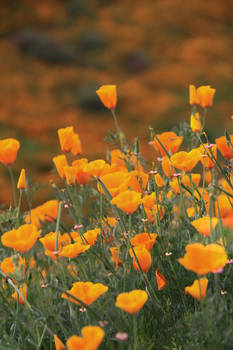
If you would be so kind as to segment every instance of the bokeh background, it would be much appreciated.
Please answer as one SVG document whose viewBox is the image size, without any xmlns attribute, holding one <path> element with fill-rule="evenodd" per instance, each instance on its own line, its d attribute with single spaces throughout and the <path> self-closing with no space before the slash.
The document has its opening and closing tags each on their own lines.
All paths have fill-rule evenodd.
<svg viewBox="0 0 233 350">
<path fill-rule="evenodd" d="M 60 153 L 56 130 L 61 127 L 73 125 L 80 136 L 83 147 L 83 156 L 93 159 L 97 157 L 105 157 L 106 145 L 103 138 L 110 130 L 114 130 L 113 121 L 109 112 L 103 108 L 95 92 L 98 87 L 104 84 L 117 84 L 119 100 L 117 110 L 120 126 L 131 139 L 138 135 L 145 155 L 151 152 L 148 144 L 148 125 L 153 126 L 157 132 L 169 130 L 180 121 L 185 120 L 189 123 L 190 111 L 188 103 L 188 86 L 191 82 L 197 86 L 209 84 L 217 90 L 213 108 L 209 111 L 206 126 L 212 138 L 222 135 L 225 128 L 232 132 L 232 93 L 233 85 L 232 44 L 233 24 L 232 20 L 233 4 L 232 0 L 197 0 L 193 1 L 175 0 L 4 0 L 0 0 L 0 138 L 13 137 L 20 139 L 21 147 L 15 167 L 17 175 L 21 167 L 25 167 L 33 180 L 41 184 L 47 184 L 52 178 L 52 157 Z M 0 166 L 0 202 L 9 202 L 8 174 L 5 168 Z M 44 188 L 36 198 L 38 202 L 47 198 L 49 189 Z"/>
</svg>

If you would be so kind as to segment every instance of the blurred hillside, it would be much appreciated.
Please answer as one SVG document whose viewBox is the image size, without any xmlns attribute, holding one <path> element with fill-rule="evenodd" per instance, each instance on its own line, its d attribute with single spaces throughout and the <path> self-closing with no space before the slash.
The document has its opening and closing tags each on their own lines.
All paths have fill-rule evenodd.
<svg viewBox="0 0 233 350">
<path fill-rule="evenodd" d="M 117 84 L 119 99 L 117 110 L 120 124 L 130 138 L 138 135 L 146 152 L 148 137 L 147 126 L 152 125 L 158 132 L 170 129 L 180 120 L 189 120 L 188 85 L 192 83 L 198 86 L 209 84 L 217 90 L 213 109 L 208 113 L 207 128 L 213 137 L 222 135 L 225 128 L 230 128 L 233 103 L 231 97 L 233 85 L 232 74 L 232 41 L 233 27 L 232 23 L 233 3 L 229 0 L 194 1 L 172 0 L 146 0 L 142 1 L 120 0 L 42 0 L 38 1 L 24 0 L 1 0 L 0 15 L 0 127 L 0 138 L 15 137 L 19 139 L 22 145 L 16 165 L 17 170 L 24 166 L 28 170 L 34 181 L 45 182 L 51 178 L 52 156 L 60 153 L 56 131 L 60 127 L 73 125 L 80 136 L 83 146 L 84 156 L 89 158 L 104 157 L 105 145 L 103 140 L 108 130 L 115 130 L 110 113 L 103 108 L 94 91 L 102 84 Z M 1 165 L 1 200 L 9 200 L 6 184 L 7 175 Z"/>
</svg>

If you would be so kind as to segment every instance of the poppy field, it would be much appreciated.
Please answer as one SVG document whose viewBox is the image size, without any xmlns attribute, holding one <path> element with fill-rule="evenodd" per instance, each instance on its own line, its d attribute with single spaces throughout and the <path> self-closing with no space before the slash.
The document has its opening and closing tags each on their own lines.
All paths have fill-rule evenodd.
<svg viewBox="0 0 233 350">
<path fill-rule="evenodd" d="M 0 162 L 8 171 L 13 195 L 10 207 L 0 212 L 1 241 L 0 246 L 0 350 L 26 350 L 37 349 L 48 350 L 143 349 L 182 350 L 217 349 L 231 349 L 233 341 L 232 317 L 233 303 L 232 289 L 233 239 L 233 135 L 227 132 L 213 140 L 209 138 L 205 126 L 214 103 L 216 90 L 209 86 L 189 86 L 190 125 L 182 124 L 173 131 L 158 133 L 149 126 L 148 142 L 151 147 L 151 162 L 142 155 L 139 139 L 129 140 L 121 128 L 121 121 L 117 114 L 117 87 L 113 85 L 103 85 L 96 92 L 104 107 L 108 110 L 114 129 L 107 137 L 106 159 L 97 159 L 90 161 L 82 156 L 82 138 L 72 125 L 57 129 L 58 141 L 58 151 L 51 160 L 51 165 L 56 175 L 50 184 L 52 196 L 49 200 L 38 206 L 33 205 L 36 191 L 40 191 L 30 178 L 30 169 L 23 169 L 15 178 L 14 164 L 20 151 L 20 142 L 12 137 L 0 140 Z"/>
</svg>

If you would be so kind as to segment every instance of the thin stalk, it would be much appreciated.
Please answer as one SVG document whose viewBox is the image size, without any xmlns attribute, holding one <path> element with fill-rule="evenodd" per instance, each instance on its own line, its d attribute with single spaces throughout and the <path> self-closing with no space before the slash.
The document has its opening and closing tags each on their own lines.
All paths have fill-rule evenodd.
<svg viewBox="0 0 233 350">
<path fill-rule="evenodd" d="M 14 205 L 15 209 L 17 205 L 16 185 L 13 172 L 12 169 L 12 167 L 10 166 L 8 166 L 9 173 L 11 181 L 13 193 Z"/>
<path fill-rule="evenodd" d="M 19 202 L 18 200 L 17 214 L 16 221 L 18 226 L 19 226 L 19 222 L 20 210 L 21 205 L 22 197 L 23 190 L 21 189 L 20 188 Z"/>
<path fill-rule="evenodd" d="M 58 212 L 56 226 L 56 232 L 55 247 L 55 252 L 59 251 L 58 250 L 59 240 L 59 229 L 61 216 L 62 202 L 60 201 L 58 205 Z"/>
<path fill-rule="evenodd" d="M 137 330 L 137 315 L 135 315 L 137 314 L 133 315 L 133 341 L 134 343 L 133 350 L 137 350 L 138 346 Z"/>
<path fill-rule="evenodd" d="M 121 149 L 123 149 L 123 135 L 121 129 L 120 129 L 118 121 L 116 116 L 115 109 L 111 109 L 111 112 L 113 116 L 115 125 L 117 132 L 120 143 Z"/>
</svg>

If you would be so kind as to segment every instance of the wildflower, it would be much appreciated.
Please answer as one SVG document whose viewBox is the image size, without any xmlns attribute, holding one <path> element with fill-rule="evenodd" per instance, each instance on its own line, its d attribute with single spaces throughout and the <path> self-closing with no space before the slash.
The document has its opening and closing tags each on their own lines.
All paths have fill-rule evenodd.
<svg viewBox="0 0 233 350">
<path fill-rule="evenodd" d="M 142 171 L 136 170 L 129 172 L 129 176 L 128 187 L 133 190 L 138 192 L 142 192 L 142 189 L 145 189 L 147 185 L 148 181 L 148 175 Z"/>
<path fill-rule="evenodd" d="M 157 186 L 160 188 L 164 187 L 165 185 L 165 183 L 163 179 L 159 173 L 157 174 L 155 174 L 154 178 Z"/>
<path fill-rule="evenodd" d="M 65 166 L 63 169 L 65 176 L 66 181 L 68 185 L 74 185 L 76 182 L 77 172 L 77 168 L 73 166 Z"/>
<path fill-rule="evenodd" d="M 134 314 L 138 312 L 144 305 L 148 298 L 148 295 L 146 291 L 142 290 L 137 290 L 135 289 L 130 292 L 120 293 L 117 297 L 115 305 L 125 311 L 131 314 Z"/>
<path fill-rule="evenodd" d="M 185 287 L 185 291 L 186 295 L 188 293 L 194 298 L 200 300 L 200 299 L 204 299 L 206 296 L 206 291 L 208 283 L 208 279 L 206 278 L 200 278 L 200 280 L 195 280 L 191 286 L 187 286 Z"/>
<path fill-rule="evenodd" d="M 182 151 L 175 154 L 171 156 L 171 162 L 174 167 L 181 170 L 188 172 L 190 172 L 195 166 L 201 158 L 201 154 L 199 148 L 195 149 L 194 149 L 189 152 Z"/>
<path fill-rule="evenodd" d="M 0 162 L 7 166 L 9 166 L 13 163 L 15 162 L 17 155 L 18 149 L 20 148 L 20 144 L 18 140 L 11 138 L 6 139 L 0 140 Z"/>
<path fill-rule="evenodd" d="M 157 237 L 157 234 L 153 233 L 142 233 L 134 236 L 130 241 L 133 246 L 139 246 L 143 245 L 149 251 L 152 249 L 154 244 Z"/>
<path fill-rule="evenodd" d="M 73 141 L 74 131 L 73 126 L 68 126 L 70 127 L 62 128 L 58 129 L 58 134 L 61 150 L 64 152 L 70 152 L 73 146 Z"/>
<path fill-rule="evenodd" d="M 43 244 L 44 248 L 50 251 L 54 252 L 55 250 L 56 232 L 51 232 L 47 234 L 44 237 L 39 239 L 39 241 Z M 58 247 L 56 248 L 60 249 L 64 246 L 65 246 L 71 243 L 71 239 L 68 233 L 66 233 L 62 235 L 59 232 L 58 237 Z"/>
<path fill-rule="evenodd" d="M 22 252 L 26 252 L 31 249 L 36 242 L 40 234 L 40 232 L 38 231 L 36 226 L 31 224 L 25 224 L 16 229 L 14 229 L 10 231 L 4 233 L 1 237 L 1 241 L 4 246 L 16 249 L 17 250 Z"/>
<path fill-rule="evenodd" d="M 149 208 L 145 208 L 145 210 L 147 217 L 149 221 L 149 222 L 153 223 L 154 222 L 156 217 L 162 218 L 164 214 L 164 208 L 160 205 L 154 204 L 152 208 L 148 209 Z"/>
<path fill-rule="evenodd" d="M 154 138 L 154 145 L 153 145 L 156 151 L 161 153 L 162 156 L 166 156 L 166 151 L 165 153 L 164 148 L 169 152 L 172 154 L 176 153 L 178 150 L 183 140 L 183 137 L 181 136 L 177 136 L 176 133 L 172 132 L 165 132 L 156 136 L 159 139 L 160 143 L 158 142 L 156 138 Z M 161 143 L 163 146 L 163 147 L 159 144 Z"/>
<path fill-rule="evenodd" d="M 145 274 L 150 269 L 152 261 L 151 256 L 149 252 L 144 245 L 137 245 L 139 246 L 135 246 L 132 251 L 132 249 L 129 250 L 130 256 L 133 257 L 133 267 L 138 271 L 142 270 Z M 137 262 L 135 258 L 134 254 L 135 252 L 135 254 L 137 258 L 138 262 Z M 134 252 L 133 254 L 133 250 L 134 250 Z M 138 264 L 139 261 L 139 265 Z M 138 266 L 140 265 L 140 267 Z"/>
<path fill-rule="evenodd" d="M 100 177 L 100 179 L 104 184 L 112 196 L 113 197 L 114 197 L 119 194 L 119 193 L 127 190 L 128 188 L 129 179 L 129 175 L 128 172 L 122 171 L 117 171 L 115 172 L 106 174 Z M 98 189 L 103 191 L 101 187 L 102 186 L 98 184 Z"/>
<path fill-rule="evenodd" d="M 112 256 L 112 260 L 115 262 L 116 266 L 121 265 L 122 263 L 122 262 L 119 256 L 119 248 L 115 246 L 116 247 L 111 247 L 110 249 Z"/>
<path fill-rule="evenodd" d="M 37 207 L 32 209 L 30 215 L 26 216 L 25 220 L 27 224 L 28 223 L 31 223 L 30 222 L 38 228 L 41 226 L 41 222 L 48 221 L 52 221 L 56 219 L 57 218 L 58 206 L 58 201 L 56 200 L 50 200 Z"/>
<path fill-rule="evenodd" d="M 191 180 L 194 185 L 198 187 L 201 177 L 201 175 L 199 174 L 191 174 Z M 190 183 L 190 179 L 188 175 L 184 175 L 182 178 L 182 183 L 187 187 L 192 187 Z"/>
<path fill-rule="evenodd" d="M 55 165 L 56 169 L 58 173 L 61 178 L 65 179 L 66 175 L 65 177 L 64 167 L 69 165 L 68 164 L 68 163 L 65 155 L 59 155 L 55 157 L 53 157 L 53 161 Z"/>
<path fill-rule="evenodd" d="M 209 145 L 207 144 L 205 144 L 200 146 L 200 151 L 203 156 L 201 157 L 201 161 L 203 165 L 206 169 L 210 169 L 214 167 L 215 165 L 214 161 L 212 160 L 213 156 L 216 160 L 217 155 L 217 148 L 216 144 L 210 146 L 211 150 L 206 151 Z"/>
<path fill-rule="evenodd" d="M 108 291 L 108 287 L 100 283 L 95 284 L 91 282 L 75 282 L 74 284 L 73 282 L 73 287 L 69 290 L 67 292 L 77 298 L 81 301 L 88 305 L 92 304 L 95 300 Z M 62 298 L 68 299 L 74 303 L 80 305 L 82 305 L 80 303 L 73 298 L 69 296 L 68 296 L 64 293 L 61 294 Z"/>
<path fill-rule="evenodd" d="M 76 156 L 82 153 L 82 148 L 80 139 L 78 134 L 75 133 L 73 136 L 72 144 L 71 153 L 75 156 Z"/>
<path fill-rule="evenodd" d="M 218 208 L 219 206 L 219 209 L 221 217 L 222 218 L 232 217 L 232 210 L 233 200 L 228 196 L 224 194 L 222 195 L 220 195 L 217 197 L 218 205 L 217 204 L 216 202 L 215 207 L 216 212 L 218 212 Z"/>
<path fill-rule="evenodd" d="M 215 142 L 216 140 L 217 147 L 223 156 L 224 157 L 229 160 L 233 158 L 233 135 L 230 135 L 230 142 L 227 142 L 226 137 L 224 136 L 217 138 L 216 138 Z"/>
<path fill-rule="evenodd" d="M 22 297 L 21 295 L 17 295 L 19 294 L 15 291 L 12 295 L 12 296 L 16 301 L 19 300 L 19 303 L 23 305 L 25 304 L 25 300 L 27 299 L 27 285 L 25 284 L 23 284 L 23 286 L 19 288 L 19 292 L 24 296 Z"/>
<path fill-rule="evenodd" d="M 197 230 L 200 233 L 205 236 L 210 236 L 210 226 L 211 226 L 213 230 L 214 230 L 218 222 L 218 219 L 215 217 L 209 218 L 211 217 L 205 216 L 201 218 L 193 221 L 191 222 L 192 226 L 194 226 Z"/>
<path fill-rule="evenodd" d="M 77 243 L 71 244 L 69 244 L 64 247 L 59 255 L 62 256 L 70 258 L 74 258 L 78 256 L 80 254 L 84 252 L 90 248 L 90 245 L 82 244 L 81 245 L 78 241 Z"/>
<path fill-rule="evenodd" d="M 88 160 L 89 159 L 83 158 L 76 160 L 72 162 L 72 166 L 76 168 L 77 170 L 76 176 L 78 184 L 83 184 L 83 185 L 87 184 L 91 176 L 91 173 L 90 175 L 87 168 Z"/>
<path fill-rule="evenodd" d="M 156 201 L 156 193 L 154 192 L 150 193 L 152 194 L 146 195 L 144 196 L 142 200 L 142 202 L 145 208 L 150 209 L 155 205 Z M 161 195 L 158 195 L 157 199 L 158 201 L 158 203 L 161 199 Z"/>
<path fill-rule="evenodd" d="M 69 338 L 68 339 L 66 343 L 68 350 L 78 350 L 76 349 L 85 350 L 95 350 L 98 348 L 104 337 L 104 333 L 103 329 L 97 326 L 84 326 L 81 331 L 82 337 L 74 335 Z"/>
<path fill-rule="evenodd" d="M 194 115 L 192 112 L 190 120 L 190 126 L 193 132 L 196 133 L 201 131 L 202 129 L 202 124 L 201 122 L 199 113 L 195 113 Z"/>
<path fill-rule="evenodd" d="M 106 163 L 105 161 L 101 159 L 97 159 L 97 160 L 92 161 L 87 164 L 85 170 L 92 176 L 97 177 L 101 176 L 103 172 L 106 165 Z"/>
<path fill-rule="evenodd" d="M 25 169 L 22 169 L 18 180 L 17 187 L 17 188 L 22 190 L 26 188 L 27 184 L 26 180 Z"/>
<path fill-rule="evenodd" d="M 138 207 L 141 202 L 141 194 L 137 193 L 139 192 L 129 190 L 125 190 L 127 191 L 124 191 L 119 194 L 111 200 L 111 203 L 116 205 L 117 207 L 123 211 L 128 214 L 132 214 L 133 212 L 137 210 Z"/>
<path fill-rule="evenodd" d="M 120 332 L 116 333 L 115 338 L 115 339 L 120 341 L 124 341 L 128 339 L 128 334 L 127 333 Z"/>
<path fill-rule="evenodd" d="M 55 333 L 54 335 L 55 349 L 58 350 L 65 350 L 65 346 L 62 342 Z"/>
<path fill-rule="evenodd" d="M 198 101 L 201 107 L 206 108 L 212 106 L 214 94 L 215 94 L 216 90 L 216 89 L 211 88 L 208 84 L 208 86 L 201 86 L 197 88 L 196 92 Z"/>
<path fill-rule="evenodd" d="M 166 283 L 166 278 L 160 273 L 158 269 L 156 269 L 155 273 L 157 285 L 159 291 L 163 289 L 165 287 Z"/>
<path fill-rule="evenodd" d="M 173 178 L 172 181 L 169 182 L 170 185 L 172 189 L 175 194 L 180 195 L 180 186 L 178 181 L 177 178 Z"/>
<path fill-rule="evenodd" d="M 210 244 L 205 246 L 200 243 L 194 243 L 186 246 L 186 253 L 184 257 L 177 260 L 185 267 L 185 268 L 194 272 L 200 275 L 203 275 L 225 266 L 227 259 L 227 255 L 225 251 L 224 247 L 216 244 Z"/>
<path fill-rule="evenodd" d="M 1 261 L 0 267 L 3 273 L 7 275 L 12 275 L 18 271 L 16 270 L 25 270 L 26 264 L 26 263 L 25 259 L 20 256 L 16 256 L 18 255 L 14 256 L 8 257 Z"/>
<path fill-rule="evenodd" d="M 100 87 L 96 92 L 99 97 L 101 101 L 104 105 L 105 107 L 111 110 L 115 109 L 117 101 L 117 98 L 116 85 L 104 85 Z"/>
<path fill-rule="evenodd" d="M 164 174 L 168 177 L 172 177 L 175 172 L 175 171 L 169 158 L 167 157 L 169 156 L 165 156 L 164 158 L 163 156 L 162 163 L 162 167 Z"/>
<path fill-rule="evenodd" d="M 198 101 L 196 89 L 194 85 L 189 85 L 189 101 L 190 105 L 195 105 L 199 104 L 199 99 Z"/>
<path fill-rule="evenodd" d="M 74 239 L 75 241 L 80 243 L 81 244 L 88 244 L 92 246 L 96 244 L 95 243 L 97 240 L 99 234 L 100 236 L 100 229 L 98 228 L 95 229 L 86 231 L 82 236 L 79 235 L 75 238 Z"/>
</svg>

